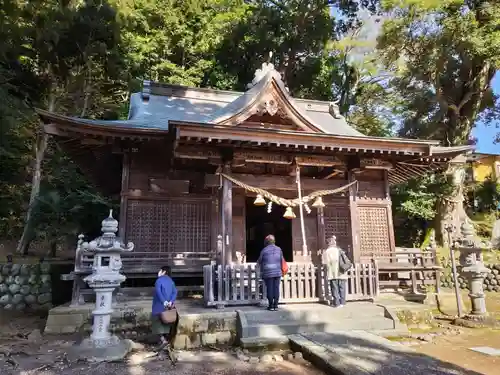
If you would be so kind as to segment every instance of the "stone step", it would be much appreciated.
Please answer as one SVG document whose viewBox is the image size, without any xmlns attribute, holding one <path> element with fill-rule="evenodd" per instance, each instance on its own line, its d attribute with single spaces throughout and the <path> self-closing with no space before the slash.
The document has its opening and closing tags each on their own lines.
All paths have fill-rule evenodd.
<svg viewBox="0 0 500 375">
<path fill-rule="evenodd" d="M 367 317 L 365 318 L 385 317 L 385 308 L 371 303 L 353 303 L 337 309 L 324 305 L 318 305 L 312 306 L 311 304 L 294 306 L 292 305 L 284 306 L 277 311 L 273 312 L 262 309 L 254 309 L 250 311 L 244 311 L 239 313 L 244 313 L 246 320 L 248 324 L 259 324 L 280 322 L 293 321 L 301 321 L 311 323 L 319 323 L 332 320 L 336 321 L 341 320 L 357 319 Z"/>
<path fill-rule="evenodd" d="M 315 304 L 301 305 L 285 305 L 277 311 L 273 312 L 262 309 L 242 310 L 238 311 L 239 329 L 238 335 L 241 345 L 248 348 L 257 347 L 271 347 L 282 345 L 287 340 L 287 336 L 302 333 L 348 331 L 354 330 L 373 331 L 393 331 L 397 326 L 394 320 L 386 314 L 384 307 L 371 303 L 363 302 L 359 303 L 348 303 L 345 307 L 337 309 L 324 305 Z"/>
<path fill-rule="evenodd" d="M 348 319 L 319 321 L 315 322 L 293 321 L 293 320 L 271 323 L 255 323 L 247 325 L 242 338 L 247 337 L 252 337 L 271 338 L 301 333 L 322 332 L 329 332 L 341 330 L 365 330 L 369 331 L 376 330 L 390 330 L 394 329 L 394 323 L 390 318 L 378 317 Z"/>
</svg>

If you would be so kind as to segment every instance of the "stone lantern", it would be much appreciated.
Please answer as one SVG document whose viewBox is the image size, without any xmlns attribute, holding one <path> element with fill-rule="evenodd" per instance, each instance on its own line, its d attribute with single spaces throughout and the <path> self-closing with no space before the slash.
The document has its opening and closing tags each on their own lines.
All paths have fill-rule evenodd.
<svg viewBox="0 0 500 375">
<path fill-rule="evenodd" d="M 83 242 L 81 246 L 82 252 L 93 254 L 92 274 L 83 279 L 95 291 L 96 301 L 95 309 L 92 311 L 93 319 L 92 335 L 83 341 L 78 347 L 79 357 L 85 356 L 89 361 L 105 361 L 122 359 L 128 352 L 130 348 L 126 341 L 122 341 L 118 337 L 111 334 L 109 330 L 112 311 L 112 293 L 127 278 L 119 272 L 122 268 L 121 253 L 133 251 L 134 245 L 130 241 L 126 246 L 116 235 L 118 228 L 118 221 L 114 219 L 111 210 L 109 216 L 102 221 L 102 235 L 91 242 Z"/>
<path fill-rule="evenodd" d="M 469 221 L 465 221 L 461 226 L 461 237 L 455 242 L 455 248 L 460 252 L 459 261 L 461 268 L 460 274 L 467 280 L 470 292 L 469 295 L 472 307 L 471 312 L 464 317 L 459 317 L 460 322 L 468 321 L 467 325 L 471 326 L 478 325 L 486 325 L 490 320 L 487 312 L 483 287 L 484 278 L 492 271 L 485 267 L 483 260 L 483 252 L 490 250 L 491 246 L 489 243 L 479 240 L 476 235 L 474 227 Z"/>
</svg>

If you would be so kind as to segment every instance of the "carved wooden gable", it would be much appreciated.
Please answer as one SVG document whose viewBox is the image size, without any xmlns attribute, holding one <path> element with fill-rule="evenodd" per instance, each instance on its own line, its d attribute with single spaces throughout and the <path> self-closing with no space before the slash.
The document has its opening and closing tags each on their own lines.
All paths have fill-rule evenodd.
<svg viewBox="0 0 500 375">
<path fill-rule="evenodd" d="M 212 121 L 218 125 L 256 127 L 277 130 L 300 131 L 312 133 L 325 133 L 321 126 L 315 123 L 307 116 L 306 111 L 299 106 L 289 94 L 278 72 L 276 72 L 271 64 L 263 64 L 264 75 L 255 78 L 259 78 L 248 91 L 229 104 L 213 117 Z"/>
</svg>

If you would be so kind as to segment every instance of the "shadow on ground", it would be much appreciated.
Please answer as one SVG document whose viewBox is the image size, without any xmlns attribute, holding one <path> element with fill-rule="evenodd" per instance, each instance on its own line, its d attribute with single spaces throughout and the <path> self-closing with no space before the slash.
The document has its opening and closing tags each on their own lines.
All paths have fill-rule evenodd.
<svg viewBox="0 0 500 375">
<path fill-rule="evenodd" d="M 323 352 L 319 361 L 315 360 L 316 356 L 306 353 L 306 358 L 312 361 L 328 373 L 340 373 L 355 370 L 365 374 L 389 375 L 410 374 L 443 375 L 483 375 L 487 373 L 481 373 L 467 369 L 452 363 L 442 361 L 427 355 L 418 353 L 413 349 L 396 342 L 392 342 L 369 332 L 360 330 L 346 331 L 340 329 L 329 332 L 321 331 L 313 332 L 298 332 L 300 337 L 305 338 L 316 351 Z M 294 314 L 282 309 L 275 314 L 279 314 L 279 320 L 289 324 L 294 320 L 311 322 L 311 314 L 299 313 Z M 295 345 L 291 348 L 295 350 L 303 349 L 307 352 L 307 345 L 304 349 L 302 345 Z M 355 315 L 348 315 L 346 306 L 344 318 Z M 279 332 L 283 335 L 288 333 L 283 329 Z M 332 308 L 332 315 L 339 313 Z M 492 369 L 491 375 L 496 374 L 496 370 Z M 327 361 L 333 366 L 325 366 Z M 322 310 L 322 314 L 329 313 Z M 359 316 L 358 310 L 355 316 Z"/>
<path fill-rule="evenodd" d="M 310 353 L 306 347 L 305 358 L 310 360 L 324 370 L 331 372 L 332 366 L 339 373 L 356 371 L 360 373 L 381 375 L 412 374 L 441 375 L 485 375 L 485 373 L 476 372 L 451 363 L 442 361 L 427 355 L 418 353 L 411 349 L 394 342 L 388 342 L 368 332 L 354 332 L 330 334 L 322 333 L 307 334 L 301 335 L 315 345 L 319 345 L 327 350 L 328 355 L 322 355 L 318 362 L 318 356 Z M 492 369 L 491 375 L 496 372 Z"/>
<path fill-rule="evenodd" d="M 28 339 L 29 328 L 25 328 L 21 334 L 0 337 L 0 375 L 60 375 L 64 374 L 85 375 L 119 374 L 136 375 L 180 375 L 184 374 L 209 375 L 248 375 L 275 374 L 320 375 L 319 370 L 303 364 L 290 362 L 274 363 L 266 366 L 246 363 L 238 360 L 231 354 L 215 351 L 181 352 L 177 367 L 173 367 L 167 359 L 153 358 L 147 348 L 138 349 L 128 357 L 126 361 L 115 363 L 89 364 L 84 361 L 78 362 L 69 362 L 65 353 L 74 342 L 69 336 L 51 337 L 41 337 L 37 340 Z M 349 366 L 363 369 L 364 374 L 390 375 L 403 374 L 452 375 L 492 375 L 496 373 L 495 368 L 489 373 L 472 371 L 448 362 L 441 361 L 430 356 L 418 353 L 399 344 L 384 340 L 378 336 L 362 331 L 339 332 L 303 333 L 302 336 L 326 352 L 325 358 L 338 368 Z M 295 319 L 310 320 L 308 314 L 293 315 L 282 308 L 279 313 L 281 321 L 289 321 Z M 337 373 L 328 368 L 322 367 L 326 373 Z"/>
</svg>

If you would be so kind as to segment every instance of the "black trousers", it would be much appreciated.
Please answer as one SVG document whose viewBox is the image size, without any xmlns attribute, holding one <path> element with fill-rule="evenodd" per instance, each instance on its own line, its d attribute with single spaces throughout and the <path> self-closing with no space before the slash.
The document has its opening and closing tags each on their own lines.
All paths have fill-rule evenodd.
<svg viewBox="0 0 500 375">
<path fill-rule="evenodd" d="M 278 308 L 280 289 L 280 283 L 281 277 L 272 277 L 270 278 L 265 278 L 264 281 L 266 286 L 267 292 L 267 296 L 270 308 Z"/>
</svg>

